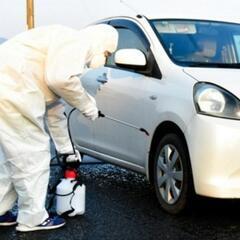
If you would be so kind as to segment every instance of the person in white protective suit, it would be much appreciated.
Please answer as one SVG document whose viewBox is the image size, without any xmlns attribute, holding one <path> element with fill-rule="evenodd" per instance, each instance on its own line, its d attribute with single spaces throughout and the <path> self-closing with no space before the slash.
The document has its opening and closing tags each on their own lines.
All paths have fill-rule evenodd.
<svg viewBox="0 0 240 240">
<path fill-rule="evenodd" d="M 0 45 L 0 142 L 5 158 L 0 160 L 0 226 L 8 226 L 18 224 L 16 228 L 19 231 L 31 231 L 58 228 L 65 224 L 65 220 L 59 217 L 49 217 L 48 213 L 45 208 L 45 202 L 49 180 L 50 164 L 50 148 L 49 137 L 45 130 L 44 118 L 46 118 L 49 131 L 59 153 L 72 153 L 72 146 L 68 135 L 66 118 L 64 114 L 64 107 L 59 98 L 63 99 L 73 107 L 77 108 L 83 115 L 92 120 L 98 118 L 98 111 L 95 100 L 82 87 L 79 77 L 83 72 L 86 65 L 95 68 L 102 66 L 106 60 L 106 56 L 116 50 L 118 38 L 118 33 L 113 27 L 104 24 L 94 25 L 79 31 L 61 25 L 40 27 L 22 33 Z M 18 198 L 18 213 L 17 217 L 10 211 Z"/>
</svg>

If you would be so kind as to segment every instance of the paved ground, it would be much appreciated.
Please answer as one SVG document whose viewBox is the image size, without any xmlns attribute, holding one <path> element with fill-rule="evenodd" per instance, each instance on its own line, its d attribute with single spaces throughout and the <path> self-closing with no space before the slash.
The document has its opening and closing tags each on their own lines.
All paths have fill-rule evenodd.
<svg viewBox="0 0 240 240">
<path fill-rule="evenodd" d="M 15 232 L 14 228 L 0 228 L 0 240 L 66 240 L 80 240 L 84 239 L 88 240 L 109 239 L 113 240 L 126 239 L 132 240 L 139 239 L 154 240 L 158 239 L 185 240 L 199 239 L 208 240 L 213 239 L 222 240 L 240 239 L 240 201 L 225 201 L 206 199 L 200 199 L 190 212 L 181 216 L 171 216 L 163 212 L 159 207 L 153 190 L 143 176 L 108 164 L 96 164 L 82 166 L 82 172 L 87 189 L 87 196 L 86 215 L 75 218 L 68 219 L 66 227 L 62 229 L 45 232 L 23 233 L 20 234 Z"/>
</svg>

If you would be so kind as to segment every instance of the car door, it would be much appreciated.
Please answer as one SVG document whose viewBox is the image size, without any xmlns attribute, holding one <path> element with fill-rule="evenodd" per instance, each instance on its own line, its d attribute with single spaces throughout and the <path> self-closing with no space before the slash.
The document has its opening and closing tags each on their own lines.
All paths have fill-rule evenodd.
<svg viewBox="0 0 240 240">
<path fill-rule="evenodd" d="M 90 156 L 95 149 L 95 139 L 93 138 L 95 126 L 98 120 L 92 121 L 85 117 L 78 111 L 72 111 L 70 119 L 70 125 L 69 123 L 71 135 L 75 145 L 80 149 L 82 153 L 88 153 Z M 107 70 L 103 67 L 104 68 L 90 69 L 85 69 L 84 73 L 80 76 L 81 82 L 85 90 L 96 99 L 97 95 L 100 91 L 101 82 L 102 76 Z M 66 112 L 68 116 L 69 114 L 72 109 L 73 108 L 66 103 Z M 98 107 L 102 104 L 99 102 Z"/>
<path fill-rule="evenodd" d="M 146 122 L 149 116 L 147 112 L 149 101 L 149 95 L 146 90 L 148 80 L 153 71 L 153 66 L 157 67 L 150 49 L 150 45 L 147 39 L 137 24 L 127 20 L 115 20 L 110 22 L 119 32 L 119 40 L 118 49 L 135 48 L 140 49 L 145 55 L 148 61 L 146 68 L 140 70 L 129 67 L 117 66 L 114 62 L 114 54 L 109 58 L 105 67 L 99 70 L 97 80 L 100 85 L 98 85 L 98 91 L 95 96 L 100 110 L 106 115 L 110 117 L 133 125 L 140 128 L 145 128 Z M 96 151 L 120 160 L 140 166 L 144 166 L 144 162 L 147 152 L 147 146 L 148 136 L 143 132 L 115 121 L 105 118 L 99 118 L 94 124 L 93 141 L 94 147 Z"/>
</svg>

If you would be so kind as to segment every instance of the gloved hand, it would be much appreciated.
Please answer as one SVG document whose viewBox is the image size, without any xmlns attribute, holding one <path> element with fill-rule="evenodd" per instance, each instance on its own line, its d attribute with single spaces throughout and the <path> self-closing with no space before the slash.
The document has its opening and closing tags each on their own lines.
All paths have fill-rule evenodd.
<svg viewBox="0 0 240 240">
<path fill-rule="evenodd" d="M 98 118 L 98 109 L 96 105 L 96 101 L 89 93 L 88 96 L 89 97 L 91 102 L 93 103 L 92 106 L 83 112 L 83 115 L 93 121 Z"/>
<path fill-rule="evenodd" d="M 81 160 L 82 162 L 80 153 L 79 151 L 75 149 L 75 155 L 74 153 L 70 154 L 64 154 L 63 157 L 64 158 L 63 161 L 66 166 L 67 167 L 71 168 L 75 168 L 77 169 L 80 165 Z"/>
<path fill-rule="evenodd" d="M 95 108 L 92 108 L 84 112 L 83 113 L 84 116 L 93 121 L 97 118 L 98 118 L 98 111 L 97 107 L 93 107 Z"/>
</svg>

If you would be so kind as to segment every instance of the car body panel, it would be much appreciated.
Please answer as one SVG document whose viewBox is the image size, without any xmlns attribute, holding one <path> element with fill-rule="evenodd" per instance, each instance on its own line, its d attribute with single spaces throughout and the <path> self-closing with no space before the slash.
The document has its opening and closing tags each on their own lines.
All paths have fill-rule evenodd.
<svg viewBox="0 0 240 240">
<path fill-rule="evenodd" d="M 185 134 L 188 141 L 192 167 L 195 189 L 196 193 L 201 195 L 222 198 L 240 198 L 240 167 L 239 160 L 240 150 L 239 146 L 240 138 L 240 121 L 220 118 L 216 118 L 200 115 L 196 115 L 190 123 Z"/>
</svg>

